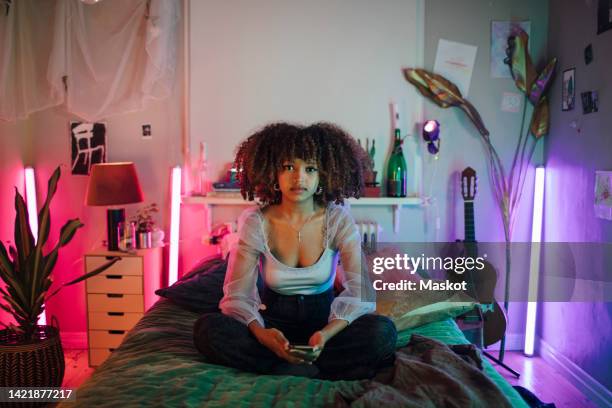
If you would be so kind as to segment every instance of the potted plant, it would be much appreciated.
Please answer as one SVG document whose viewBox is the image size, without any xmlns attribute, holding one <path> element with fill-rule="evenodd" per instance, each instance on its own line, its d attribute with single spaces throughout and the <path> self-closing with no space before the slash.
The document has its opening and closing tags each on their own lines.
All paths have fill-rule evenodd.
<svg viewBox="0 0 612 408">
<path fill-rule="evenodd" d="M 156 203 L 153 203 L 138 210 L 136 214 L 131 221 L 136 223 L 137 248 L 152 248 L 152 237 L 155 226 L 155 222 L 152 216 L 159 211 Z"/>
<path fill-rule="evenodd" d="M 15 201 L 14 244 L 7 247 L 0 241 L 0 277 L 6 286 L 0 289 L 3 301 L 0 307 L 12 315 L 17 324 L 4 325 L 5 329 L 0 331 L 0 387 L 39 387 L 44 386 L 57 387 L 61 386 L 64 373 L 64 358 L 58 328 L 51 326 L 41 326 L 37 325 L 38 317 L 44 310 L 44 304 L 65 286 L 74 284 L 102 272 L 120 259 L 116 257 L 95 270 L 76 279 L 62 285 L 47 297 L 52 281 L 52 273 L 56 264 L 59 250 L 70 242 L 77 230 L 83 226 L 79 219 L 71 219 L 62 227 L 57 244 L 45 254 L 43 250 L 48 239 L 50 228 L 50 203 L 55 193 L 60 175 L 59 166 L 54 172 L 48 182 L 47 196 L 38 215 L 39 228 L 36 240 L 30 228 L 27 208 L 24 199 L 16 188 Z"/>
</svg>

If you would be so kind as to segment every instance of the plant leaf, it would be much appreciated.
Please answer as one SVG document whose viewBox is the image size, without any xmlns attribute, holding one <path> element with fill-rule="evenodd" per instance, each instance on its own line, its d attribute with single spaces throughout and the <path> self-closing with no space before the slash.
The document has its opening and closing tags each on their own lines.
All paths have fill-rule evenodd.
<svg viewBox="0 0 612 408">
<path fill-rule="evenodd" d="M 538 76 L 536 80 L 534 81 L 529 94 L 529 99 L 533 105 L 537 105 L 540 100 L 548 88 L 551 82 L 557 62 L 557 58 L 553 58 L 546 66 L 542 72 Z"/>
<path fill-rule="evenodd" d="M 76 279 L 64 284 L 63 286 L 68 286 L 79 282 L 94 276 L 100 273 L 101 273 L 118 261 L 122 259 L 121 257 L 113 257 L 111 260 L 92 271 L 88 273 L 83 275 Z"/>
<path fill-rule="evenodd" d="M 419 90 L 422 95 L 426 97 L 439 106 L 443 108 L 459 105 L 463 100 L 461 93 L 456 86 L 445 78 L 437 74 L 431 73 L 423 69 L 408 68 L 403 70 L 405 78 Z"/>
<path fill-rule="evenodd" d="M 14 229 L 14 237 L 19 263 L 19 265 L 25 265 L 27 259 L 34 245 L 34 238 L 30 229 L 27 208 L 24 199 L 15 187 L 15 212 L 16 210 Z M 27 274 L 25 274 L 25 275 L 27 279 Z"/>
<path fill-rule="evenodd" d="M 0 308 L 1 308 L 10 314 L 10 315 L 14 317 L 16 313 L 16 312 L 6 305 L 1 303 L 0 304 Z"/>
<path fill-rule="evenodd" d="M 79 282 L 87 279 L 100 273 L 101 273 L 118 261 L 121 260 L 121 257 L 113 257 L 111 260 L 92 271 L 73 280 L 67 283 L 65 283 L 57 289 L 49 296 L 46 299 L 47 301 L 58 293 L 63 287 L 75 284 Z"/>
<path fill-rule="evenodd" d="M 27 316 L 28 314 L 28 308 L 21 305 L 14 299 L 10 296 L 3 296 L 3 297 L 9 304 L 13 309 L 14 311 L 12 314 L 15 316 L 19 315 L 22 316 Z"/>
<path fill-rule="evenodd" d="M 0 241 L 0 276 L 7 286 L 13 289 L 19 298 L 23 303 L 27 302 L 26 297 L 23 291 L 21 280 L 17 275 L 13 266 L 8 260 L 8 256 L 6 252 L 6 249 Z"/>
<path fill-rule="evenodd" d="M 528 45 L 529 37 L 526 32 L 519 28 L 518 35 L 509 37 L 508 41 L 509 45 L 510 69 L 513 78 L 517 87 L 526 94 L 531 88 L 535 80 L 537 74 L 528 51 Z"/>
<path fill-rule="evenodd" d="M 15 273 L 13 264 L 10 259 L 8 254 L 6 248 L 2 242 L 0 240 L 0 270 L 4 271 L 8 274 L 10 275 L 14 275 Z"/>
<path fill-rule="evenodd" d="M 41 285 L 41 268 L 42 248 L 45 244 L 48 238 L 51 223 L 50 210 L 50 203 L 57 190 L 57 186 L 61 173 L 60 167 L 58 166 L 53 173 L 48 182 L 47 196 L 43 205 L 38 215 L 38 219 L 39 227 L 37 245 L 36 245 L 32 268 L 32 280 L 27 286 L 30 290 L 30 298 L 33 303 L 36 296 L 36 294 Z"/>
<path fill-rule="evenodd" d="M 549 106 L 547 98 L 545 96 L 541 98 L 533 112 L 531 120 L 530 129 L 531 132 L 535 137 L 537 139 L 548 134 L 549 128 L 550 115 L 549 110 Z"/>
<path fill-rule="evenodd" d="M 476 127 L 481 134 L 486 137 L 490 134 L 484 125 L 481 117 L 471 103 L 462 97 L 461 93 L 455 84 L 440 75 L 428 72 L 422 69 L 407 68 L 403 70 L 405 78 L 418 89 L 421 94 L 431 100 L 439 106 L 443 108 L 447 108 L 453 106 L 461 108 Z"/>
<path fill-rule="evenodd" d="M 60 235 L 59 245 L 64 246 L 68 244 L 71 240 L 76 232 L 77 229 L 84 226 L 79 219 L 72 219 L 65 223 L 61 230 Z"/>
<path fill-rule="evenodd" d="M 38 239 L 38 243 L 44 244 L 47 241 L 50 229 L 50 211 L 49 209 L 51 201 L 57 189 L 57 185 L 61 174 L 60 167 L 58 166 L 50 178 L 48 182 L 47 196 L 43 205 L 39 212 L 38 217 L 39 226 Z"/>
<path fill-rule="evenodd" d="M 58 255 L 58 251 L 59 247 L 56 246 L 44 259 L 43 274 L 41 275 L 45 278 L 49 277 L 57 261 Z"/>
</svg>

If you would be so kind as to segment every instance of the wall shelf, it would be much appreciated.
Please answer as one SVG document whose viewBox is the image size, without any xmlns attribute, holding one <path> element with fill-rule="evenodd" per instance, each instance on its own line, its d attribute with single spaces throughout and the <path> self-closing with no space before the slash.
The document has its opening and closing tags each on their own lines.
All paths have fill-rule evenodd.
<svg viewBox="0 0 612 408">
<path fill-rule="evenodd" d="M 348 201 L 352 207 L 371 206 L 376 207 L 385 206 L 389 206 L 393 208 L 393 217 L 394 233 L 399 232 L 400 211 L 403 206 L 422 206 L 423 200 L 417 196 L 403 198 L 381 197 L 364 197 L 357 199 L 351 197 Z M 211 212 L 213 206 L 243 206 L 254 205 L 255 201 L 247 201 L 239 197 L 205 196 L 182 196 L 182 204 L 190 204 L 205 205 L 208 213 L 208 232 L 212 227 L 212 221 Z"/>
</svg>

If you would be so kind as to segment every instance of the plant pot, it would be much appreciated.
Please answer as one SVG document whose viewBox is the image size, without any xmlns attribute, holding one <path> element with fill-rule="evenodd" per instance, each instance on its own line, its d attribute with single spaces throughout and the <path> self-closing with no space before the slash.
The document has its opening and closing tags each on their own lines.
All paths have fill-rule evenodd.
<svg viewBox="0 0 612 408">
<path fill-rule="evenodd" d="M 5 329 L 0 331 L 0 387 L 60 387 L 63 380 L 65 368 L 64 356 L 58 329 L 52 326 L 38 326 L 33 340 L 27 342 Z"/>
</svg>

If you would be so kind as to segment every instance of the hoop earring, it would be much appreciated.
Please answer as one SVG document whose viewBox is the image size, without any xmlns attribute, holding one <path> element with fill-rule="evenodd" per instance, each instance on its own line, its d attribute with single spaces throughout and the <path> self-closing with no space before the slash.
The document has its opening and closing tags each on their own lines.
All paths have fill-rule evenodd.
<svg viewBox="0 0 612 408">
<path fill-rule="evenodd" d="M 278 183 L 274 183 L 273 188 L 273 190 L 278 192 L 279 190 L 280 192 L 280 187 Z"/>
<path fill-rule="evenodd" d="M 319 186 L 316 192 L 315 191 L 315 195 L 321 195 L 323 192 L 324 191 L 322 186 Z"/>
</svg>

